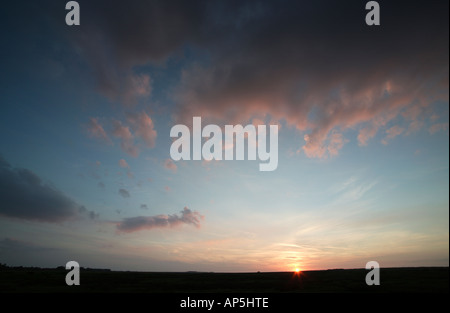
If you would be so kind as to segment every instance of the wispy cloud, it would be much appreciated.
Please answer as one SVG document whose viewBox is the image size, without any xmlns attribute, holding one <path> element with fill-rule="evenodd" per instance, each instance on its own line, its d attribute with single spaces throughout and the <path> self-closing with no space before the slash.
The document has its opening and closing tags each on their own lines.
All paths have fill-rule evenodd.
<svg viewBox="0 0 450 313">
<path fill-rule="evenodd" d="M 404 128 L 402 128 L 397 125 L 396 125 L 394 126 L 393 126 L 387 130 L 386 131 L 386 136 L 381 142 L 385 145 L 387 145 L 389 140 L 390 140 L 396 137 L 404 132 Z"/>
<path fill-rule="evenodd" d="M 430 126 L 428 130 L 430 134 L 433 134 L 442 130 L 444 131 L 449 129 L 449 123 L 437 123 Z"/>
<path fill-rule="evenodd" d="M 358 176 L 353 176 L 346 180 L 333 186 L 330 190 L 331 194 L 336 195 L 335 204 L 347 204 L 351 202 L 356 201 L 363 199 L 366 194 L 378 183 L 376 180 L 369 182 L 364 182 Z"/>
</svg>

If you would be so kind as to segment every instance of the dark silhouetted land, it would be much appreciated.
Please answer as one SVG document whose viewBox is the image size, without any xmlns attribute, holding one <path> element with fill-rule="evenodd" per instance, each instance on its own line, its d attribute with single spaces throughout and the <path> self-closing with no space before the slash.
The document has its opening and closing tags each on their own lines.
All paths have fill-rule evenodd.
<svg viewBox="0 0 450 313">
<path fill-rule="evenodd" d="M 381 286 L 366 286 L 365 277 L 369 270 L 363 269 L 344 269 L 313 271 L 307 271 L 296 274 L 289 272 L 246 273 L 156 272 L 125 272 L 90 269 L 80 269 L 80 286 L 66 286 L 65 277 L 69 271 L 62 268 L 55 269 L 23 268 L 19 267 L 13 268 L 3 266 L 0 270 L 0 292 L 69 292 L 144 293 L 221 293 L 225 292 L 250 293 L 294 293 L 355 292 L 359 293 L 386 292 L 449 292 L 449 267 L 391 268 L 381 268 Z"/>
</svg>

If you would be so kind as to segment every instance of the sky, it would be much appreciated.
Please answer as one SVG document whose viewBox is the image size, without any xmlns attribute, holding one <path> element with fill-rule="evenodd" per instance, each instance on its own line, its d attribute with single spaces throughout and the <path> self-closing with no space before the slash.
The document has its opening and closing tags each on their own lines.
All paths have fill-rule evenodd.
<svg viewBox="0 0 450 313">
<path fill-rule="evenodd" d="M 66 26 L 66 1 L 22 1 L 3 3 L 0 15 L 0 114 L 0 262 L 13 266 L 57 267 L 73 260 L 85 267 L 143 271 L 196 271 L 237 272 L 310 270 L 340 268 L 364 268 L 368 261 L 377 261 L 381 267 L 449 266 L 449 28 L 448 1 L 380 1 L 380 26 L 367 26 L 365 1 L 101 1 L 80 1 L 80 25 Z M 278 167 L 273 171 L 259 171 L 259 160 L 172 160 L 170 129 L 176 125 L 192 126 L 194 116 L 202 117 L 202 125 L 278 125 Z"/>
</svg>

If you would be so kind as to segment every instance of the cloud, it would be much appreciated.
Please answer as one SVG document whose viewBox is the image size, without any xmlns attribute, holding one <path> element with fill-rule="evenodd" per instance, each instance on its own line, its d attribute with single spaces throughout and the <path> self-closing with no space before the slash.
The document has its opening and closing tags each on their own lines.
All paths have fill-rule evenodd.
<svg viewBox="0 0 450 313">
<path fill-rule="evenodd" d="M 343 134 L 336 131 L 333 131 L 330 136 L 329 144 L 328 145 L 327 149 L 330 156 L 337 156 L 345 143 L 349 141 L 343 137 Z"/>
<path fill-rule="evenodd" d="M 114 95 L 109 97 L 114 99 L 118 99 L 124 104 L 129 106 L 136 103 L 139 98 L 144 97 L 148 97 L 151 92 L 151 79 L 149 75 L 143 74 L 138 75 L 134 74 L 127 74 L 122 81 L 122 87 L 117 95 L 117 89 L 112 89 L 111 91 Z"/>
<path fill-rule="evenodd" d="M 95 219 L 99 217 L 99 214 L 98 214 L 93 211 L 91 211 L 87 210 L 84 206 L 80 206 L 78 211 L 82 214 L 86 214 L 90 219 Z"/>
<path fill-rule="evenodd" d="M 227 48 L 217 43 L 211 46 L 211 61 L 205 64 L 194 64 L 184 69 L 180 86 L 175 94 L 179 105 L 176 118 L 184 122 L 195 116 L 238 122 L 248 121 L 253 117 L 269 116 L 273 119 L 282 121 L 304 133 L 305 144 L 301 147 L 308 157 L 323 157 L 337 155 L 343 144 L 336 144 L 336 139 L 348 130 L 361 129 L 357 138 L 360 145 L 366 145 L 379 129 L 398 117 L 402 117 L 411 123 L 412 130 L 421 128 L 420 115 L 435 100 L 448 100 L 448 86 L 444 86 L 448 76 L 448 47 L 443 44 L 448 34 L 448 27 L 444 22 L 431 26 L 425 19 L 413 26 L 420 32 L 420 45 L 417 40 L 418 34 L 407 29 L 412 25 L 408 15 L 413 16 L 421 10 L 432 12 L 428 6 L 410 7 L 400 15 L 393 15 L 391 6 L 385 10 L 383 36 L 362 24 L 353 14 L 357 14 L 354 2 L 327 4 L 327 12 L 323 11 L 324 2 L 319 1 L 314 4 L 295 2 L 284 2 L 283 8 L 276 6 L 277 13 L 264 15 L 248 21 L 248 25 L 229 32 L 234 37 L 223 40 Z M 404 34 L 400 42 L 396 36 L 400 33 Z M 416 108 L 405 114 L 411 107 Z M 339 11 L 344 14 L 330 13 Z"/>
<path fill-rule="evenodd" d="M 164 166 L 165 168 L 174 172 L 176 172 L 177 168 L 177 165 L 170 159 L 166 159 L 164 162 Z"/>
<path fill-rule="evenodd" d="M 119 166 L 123 168 L 126 168 L 127 170 L 126 175 L 127 173 L 128 178 L 133 179 L 134 177 L 133 173 L 130 171 L 130 167 L 126 161 L 127 160 L 122 159 L 120 160 L 119 161 Z"/>
<path fill-rule="evenodd" d="M 133 130 L 136 136 L 141 137 L 144 142 L 148 148 L 152 148 L 155 146 L 155 142 L 157 135 L 152 119 L 144 112 L 140 113 L 127 113 L 127 119 L 130 123 Z"/>
<path fill-rule="evenodd" d="M 123 2 L 116 0 L 104 1 L 100 1 L 85 3 L 85 10 L 86 22 L 80 25 L 78 31 L 72 38 L 77 46 L 81 48 L 81 52 L 89 61 L 94 70 L 101 90 L 106 93 L 110 92 L 115 96 L 120 90 L 121 76 L 134 75 L 130 69 L 136 64 L 144 64 L 150 61 L 157 62 L 164 60 L 170 53 L 181 47 L 183 43 L 191 39 L 195 39 L 202 30 L 202 25 L 207 17 L 206 12 L 208 5 L 201 1 L 194 1 L 190 3 L 180 0 L 176 0 L 169 3 L 165 1 L 133 1 L 124 8 Z M 138 93 L 143 91 L 139 88 L 136 88 Z M 123 14 L 125 9 L 128 14 Z M 103 9 L 108 6 L 108 10 Z M 128 16 L 133 16 L 132 20 Z"/>
<path fill-rule="evenodd" d="M 97 82 L 97 90 L 103 95 L 112 101 L 117 101 L 128 107 L 136 104 L 139 99 L 149 97 L 152 90 L 152 80 L 150 76 L 146 74 L 140 74 L 134 73 L 131 67 L 118 60 L 119 56 L 115 55 L 114 50 L 106 48 L 110 45 L 107 37 L 102 34 L 102 30 L 98 29 L 92 29 L 87 30 L 88 34 L 83 32 L 82 28 L 89 24 L 93 27 L 93 23 L 85 23 L 86 25 L 81 26 L 79 34 L 74 34 L 73 38 L 76 46 L 91 66 Z M 93 19 L 101 19 L 102 12 L 99 15 L 90 17 Z"/>
<path fill-rule="evenodd" d="M 128 233 L 142 230 L 146 229 L 149 230 L 155 228 L 164 228 L 180 226 L 183 224 L 193 225 L 197 228 L 200 228 L 200 221 L 204 218 L 196 211 L 192 211 L 186 207 L 180 212 L 181 216 L 176 214 L 170 215 L 142 216 L 126 218 L 117 224 L 117 229 L 122 232 L 126 232 Z"/>
<path fill-rule="evenodd" d="M 297 144 L 307 157 L 320 158 L 336 156 L 344 146 L 349 133 L 356 130 L 359 145 L 364 146 L 395 119 L 402 119 L 409 124 L 405 136 L 424 127 L 423 115 L 433 115 L 430 105 L 438 100 L 448 101 L 448 5 L 445 1 L 410 5 L 394 2 L 383 3 L 383 25 L 377 29 L 366 26 L 361 17 L 366 13 L 363 6 L 356 1 L 330 3 L 326 1 L 285 1 L 281 4 L 273 1 L 207 1 L 178 1 L 167 3 L 163 1 L 133 2 L 126 7 L 127 14 L 121 14 L 124 9 L 121 1 L 97 1 L 86 3 L 87 20 L 74 35 L 74 41 L 92 66 L 101 90 L 115 97 L 132 89 L 131 94 L 150 95 L 152 78 L 137 74 L 139 68 L 147 65 L 162 66 L 170 59 L 184 56 L 182 48 L 191 51 L 191 59 L 181 67 L 180 82 L 171 87 L 174 105 L 173 118 L 188 125 L 194 115 L 234 124 L 259 119 L 282 123 L 300 132 L 304 139 Z M 147 130 L 142 137 L 148 146 L 153 146 L 155 136 Z M 129 140 L 123 148 L 131 155 L 138 154 Z M 141 132 L 136 128 L 136 136 Z"/>
<path fill-rule="evenodd" d="M 127 162 L 125 161 L 127 160 L 121 159 L 119 161 L 119 166 L 123 168 L 129 168 L 129 166 Z"/>
<path fill-rule="evenodd" d="M 94 212 L 88 211 L 85 207 L 78 204 L 73 200 L 50 184 L 43 182 L 41 178 L 29 169 L 21 168 L 13 168 L 2 158 L 0 158 L 0 215 L 27 220 L 33 220 L 45 222 L 59 222 L 73 218 L 81 214 L 87 214 L 89 217 L 97 215 Z"/>
<path fill-rule="evenodd" d="M 134 157 L 138 157 L 139 151 L 138 147 L 134 145 L 134 138 L 128 126 L 123 126 L 121 122 L 117 120 L 113 120 L 113 129 L 112 134 L 116 137 L 121 139 L 121 147 L 123 151 L 130 155 Z"/>
<path fill-rule="evenodd" d="M 130 193 L 125 189 L 121 189 L 123 188 L 119 189 L 118 193 L 124 198 L 128 198 L 130 197 Z"/>
<path fill-rule="evenodd" d="M 353 176 L 348 179 L 337 184 L 330 189 L 330 193 L 336 197 L 334 204 L 347 204 L 354 201 L 358 201 L 362 199 L 366 198 L 366 194 L 374 188 L 378 183 L 378 181 L 362 181 L 359 177 Z"/>
<path fill-rule="evenodd" d="M 126 113 L 126 123 L 119 120 L 113 119 L 111 123 L 110 136 L 120 139 L 120 147 L 124 152 L 133 157 L 137 157 L 140 151 L 139 147 L 143 145 L 148 148 L 153 148 L 155 145 L 157 134 L 152 119 L 144 112 L 139 113 Z M 92 137 L 100 138 L 104 143 L 113 144 L 113 142 L 103 127 L 99 124 L 98 120 L 94 118 L 90 118 L 87 128 L 89 135 Z M 142 142 L 135 142 L 141 138 Z"/>
<path fill-rule="evenodd" d="M 430 134 L 434 134 L 435 133 L 442 130 L 448 130 L 449 126 L 449 123 L 438 123 L 431 125 L 428 130 Z"/>
<path fill-rule="evenodd" d="M 317 138 L 310 135 L 304 135 L 304 139 L 306 143 L 302 148 L 306 155 L 311 158 L 315 157 L 319 158 L 323 158 L 327 156 L 335 156 L 339 154 L 339 151 L 348 140 L 344 139 L 343 134 L 333 130 L 330 134 L 324 133 L 325 138 Z"/>
<path fill-rule="evenodd" d="M 373 126 L 367 126 L 369 127 L 365 127 L 359 131 L 359 133 L 357 137 L 358 143 L 361 146 L 365 146 L 367 145 L 369 140 L 375 136 L 378 130 L 378 128 Z"/>
<path fill-rule="evenodd" d="M 185 41 L 197 37 L 206 16 L 203 12 L 208 5 L 200 1 L 187 2 L 175 0 L 170 2 L 162 1 L 132 1 L 124 8 L 123 2 L 116 0 L 100 1 L 85 3 L 84 8 L 86 22 L 80 25 L 77 33 L 71 34 L 71 38 L 75 46 L 90 64 L 97 82 L 97 87 L 100 93 L 112 100 L 118 101 L 127 106 L 134 105 L 141 97 L 148 97 L 151 93 L 152 80 L 149 75 L 142 74 L 135 72 L 135 65 L 141 65 L 150 62 L 158 64 L 167 58 L 170 53 L 182 47 Z M 123 15 L 124 9 L 127 13 Z M 108 6 L 108 10 L 103 9 Z"/>
<path fill-rule="evenodd" d="M 402 128 L 397 125 L 396 125 L 394 126 L 393 126 L 387 130 L 386 131 L 386 136 L 382 141 L 383 144 L 386 145 L 388 144 L 388 141 L 403 133 L 404 132 L 404 128 Z"/>
<path fill-rule="evenodd" d="M 112 144 L 112 142 L 108 135 L 107 135 L 105 131 L 98 121 L 98 119 L 90 117 L 88 124 L 86 125 L 86 129 L 91 137 L 99 139 L 105 143 L 110 144 Z"/>
</svg>

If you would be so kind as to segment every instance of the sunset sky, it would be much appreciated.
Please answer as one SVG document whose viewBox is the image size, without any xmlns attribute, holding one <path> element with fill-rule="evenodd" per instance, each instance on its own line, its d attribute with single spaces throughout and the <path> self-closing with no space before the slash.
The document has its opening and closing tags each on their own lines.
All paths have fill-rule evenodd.
<svg viewBox="0 0 450 313">
<path fill-rule="evenodd" d="M 11 266 L 57 267 L 73 260 L 86 267 L 147 271 L 213 271 L 217 272 L 282 271 L 365 267 L 366 262 L 376 260 L 382 266 L 449 266 L 449 30 L 448 1 L 380 1 L 381 26 L 367 26 L 365 1 L 80 1 L 81 26 L 66 26 L 66 1 L 18 1 L 3 4 L 0 13 L 1 52 L 0 58 L 0 262 Z M 172 161 L 170 129 L 178 123 L 191 127 L 193 116 L 201 116 L 203 124 L 279 125 L 278 168 L 270 172 L 259 171 L 259 161 Z"/>
</svg>

